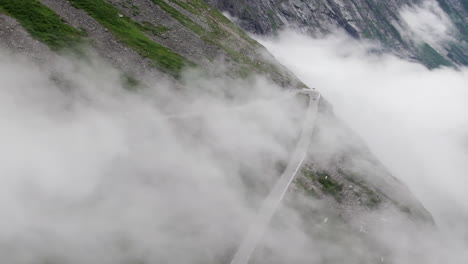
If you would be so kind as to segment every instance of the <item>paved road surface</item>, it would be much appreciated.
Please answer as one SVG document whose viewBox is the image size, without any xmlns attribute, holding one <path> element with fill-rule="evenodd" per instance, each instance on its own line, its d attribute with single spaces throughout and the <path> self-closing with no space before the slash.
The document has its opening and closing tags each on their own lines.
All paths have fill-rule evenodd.
<svg viewBox="0 0 468 264">
<path fill-rule="evenodd" d="M 312 92 L 304 92 L 310 96 L 309 104 L 303 125 L 303 129 L 299 140 L 295 150 L 289 162 L 287 167 L 280 178 L 277 182 L 268 196 L 263 203 L 257 216 L 250 228 L 247 235 L 239 247 L 237 252 L 230 264 L 247 264 L 253 252 L 265 233 L 270 221 L 282 200 L 291 183 L 300 169 L 306 157 L 308 149 L 310 144 L 318 109 L 318 105 L 320 100 L 320 93 Z"/>
</svg>

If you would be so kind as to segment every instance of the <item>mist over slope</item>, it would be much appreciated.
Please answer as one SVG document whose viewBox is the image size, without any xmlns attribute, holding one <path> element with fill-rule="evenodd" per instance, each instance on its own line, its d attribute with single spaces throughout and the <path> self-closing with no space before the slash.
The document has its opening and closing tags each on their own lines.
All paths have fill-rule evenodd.
<svg viewBox="0 0 468 264">
<path fill-rule="evenodd" d="M 1 110 L 0 155 L 5 162 L 0 168 L 3 198 L 0 207 L 4 221 L 0 223 L 2 260 L 11 263 L 229 263 L 258 211 L 260 205 L 286 166 L 301 134 L 307 98 L 291 96 L 291 90 L 307 86 L 272 56 L 270 52 L 203 0 L 182 1 L 176 0 L 70 0 L 0 0 L 0 77 L 3 83 L 0 93 Z M 359 126 L 362 122 L 340 99 L 341 89 L 351 85 L 355 75 L 367 79 L 369 71 L 384 67 L 379 76 L 387 77 L 386 60 L 429 77 L 431 72 L 421 65 L 404 62 L 390 56 L 373 56 L 377 47 L 340 36 L 314 40 L 296 34 L 286 33 L 277 40 L 261 40 L 312 87 L 324 89 L 325 99 L 320 100 L 309 149 L 305 162 L 253 256 L 252 263 L 435 263 L 463 259 L 463 237 L 458 235 L 448 242 L 449 232 L 439 232 L 440 211 L 435 225 L 431 214 L 403 183 L 372 152 L 377 151 L 393 172 L 408 173 L 403 169 L 395 170 L 395 162 L 374 146 L 370 150 L 364 143 L 375 144 L 376 134 Z M 312 80 L 313 72 L 326 66 L 359 71 L 341 84 L 333 68 Z M 415 24 L 414 30 L 407 34 L 413 38 L 424 36 L 427 23 Z M 444 26 L 438 28 L 439 36 L 450 36 Z M 409 10 L 406 17 L 411 21 L 418 12 Z M 448 80 L 454 71 L 444 69 Z M 330 101 L 338 106 L 338 117 Z M 369 66 L 356 68 L 357 62 Z M 455 216 L 453 223 L 462 225 Z"/>
<path fill-rule="evenodd" d="M 245 80 L 214 76 L 195 70 L 185 72 L 179 90 L 157 78 L 151 87 L 139 90 L 125 88 L 118 70 L 99 60 L 85 61 L 61 57 L 51 69 L 26 57 L 3 52 L 0 58 L 0 75 L 5 84 L 2 89 L 1 156 L 5 163 L 1 167 L 2 183 L 2 223 L 0 227 L 3 260 L 13 263 L 123 263 L 142 262 L 228 263 L 256 213 L 260 204 L 283 169 L 300 133 L 305 106 L 300 99 L 286 96 L 280 87 L 260 76 Z M 301 263 L 334 261 L 352 263 L 372 263 L 381 259 L 411 262 L 416 258 L 406 256 L 393 242 L 415 237 L 425 239 L 434 230 L 424 209 L 411 195 L 404 185 L 395 180 L 351 133 L 330 112 L 328 106 L 322 105 L 307 163 L 254 255 L 253 263 Z M 417 246 L 412 252 L 419 254 L 425 251 Z"/>
<path fill-rule="evenodd" d="M 66 57 L 50 61 L 50 68 L 23 56 L 3 51 L 0 57 L 0 75 L 5 84 L 1 91 L 1 157 L 5 162 L 1 167 L 3 201 L 0 205 L 3 221 L 0 225 L 2 259 L 11 263 L 124 263 L 141 262 L 228 263 L 257 212 L 258 207 L 284 168 L 301 130 L 305 105 L 300 98 L 291 97 L 271 81 L 260 76 L 244 80 L 208 75 L 195 69 L 185 71 L 178 90 L 169 83 L 155 78 L 153 85 L 144 89 L 128 90 L 122 81 L 120 72 L 106 62 L 95 59 L 89 61 Z M 403 185 L 390 176 L 363 146 L 359 139 L 353 138 L 330 113 L 328 106 L 322 105 L 321 116 L 317 122 L 309 157 L 300 179 L 288 193 L 286 202 L 281 208 L 254 256 L 254 263 L 304 262 L 348 259 L 349 263 L 371 262 L 383 258 L 394 258 L 398 253 L 389 242 L 393 236 L 377 236 L 386 221 L 413 229 L 431 230 L 430 217 Z M 335 171 L 334 166 L 361 174 L 345 176 L 344 171 Z M 346 182 L 353 180 L 351 189 Z"/>
<path fill-rule="evenodd" d="M 201 263 L 221 261 L 241 238 L 243 229 L 255 214 L 255 208 L 279 172 L 275 168 L 275 162 L 287 159 L 288 152 L 296 137 L 302 120 L 303 106 L 292 97 L 272 102 L 271 97 L 282 99 L 280 89 L 269 81 L 260 78 L 247 81 L 239 81 L 232 79 L 197 79 L 195 72 L 187 73 L 187 92 L 177 91 L 158 80 L 151 89 L 138 92 L 123 89 L 118 71 L 101 61 L 88 62 L 68 60 L 58 61 L 67 85 L 50 79 L 50 71 L 27 58 L 9 55 L 2 51 L 0 58 L 0 76 L 2 80 L 0 122 L 2 201 L 0 205 L 3 220 L 0 225 L 1 260 L 10 263 Z M 168 102 L 164 108 L 154 98 Z M 245 106 L 230 112 L 229 106 Z M 175 113 L 172 104 L 179 107 L 180 114 Z M 248 92 L 241 87 L 250 87 Z"/>
<path fill-rule="evenodd" d="M 247 31 L 257 34 L 273 34 L 285 29 L 294 29 L 316 37 L 323 36 L 333 32 L 338 28 L 346 32 L 355 39 L 373 40 L 381 45 L 375 48 L 380 52 L 390 52 L 399 57 L 412 61 L 418 61 L 431 68 L 450 65 L 468 65 L 468 12 L 466 0 L 395 0 L 391 1 L 367 0 L 340 1 L 336 0 L 311 0 L 307 1 L 285 0 L 262 1 L 228 0 L 209 0 L 211 4 L 228 13 L 232 16 L 238 18 L 238 24 Z M 450 38 L 438 39 L 437 43 L 430 40 L 441 33 L 450 35 Z M 415 34 L 421 37 L 417 41 L 411 36 Z"/>
<path fill-rule="evenodd" d="M 424 246 L 429 247 L 419 256 L 414 256 L 413 263 L 437 263 L 442 260 L 456 263 L 465 261 L 468 257 L 466 253 L 468 232 L 468 198 L 465 186 L 468 180 L 466 176 L 468 155 L 468 110 L 466 102 L 468 98 L 468 68 L 445 68 L 430 70 L 417 63 L 411 63 L 391 55 L 377 55 L 371 52 L 375 44 L 354 40 L 341 31 L 325 38 L 315 39 L 293 32 L 281 32 L 276 39 L 265 39 L 261 41 L 277 58 L 301 78 L 307 84 L 314 84 L 333 105 L 337 115 L 363 138 L 373 152 L 392 172 L 403 180 L 434 216 L 437 228 L 442 233 L 437 236 L 428 236 L 424 238 Z M 410 255 L 422 242 L 420 237 L 405 240 L 407 248 L 399 249 Z M 381 232 L 386 232 L 384 227 Z"/>
</svg>

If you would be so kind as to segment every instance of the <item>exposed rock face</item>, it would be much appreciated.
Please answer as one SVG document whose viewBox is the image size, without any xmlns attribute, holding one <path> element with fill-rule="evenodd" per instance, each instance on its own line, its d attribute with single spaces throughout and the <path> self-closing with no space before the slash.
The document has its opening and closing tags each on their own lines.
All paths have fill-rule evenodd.
<svg viewBox="0 0 468 264">
<path fill-rule="evenodd" d="M 190 64 L 210 68 L 214 61 L 224 64 L 233 75 L 248 75 L 251 71 L 269 75 L 274 81 L 283 86 L 304 86 L 301 82 L 285 68 L 277 63 L 269 63 L 275 60 L 265 49 L 217 11 L 212 9 L 206 3 L 199 5 L 184 4 L 184 1 L 143 0 L 139 1 L 130 1 L 118 0 L 108 1 L 98 0 L 95 5 L 100 9 L 90 9 L 92 1 L 80 1 L 42 0 L 38 2 L 49 8 L 63 19 L 65 23 L 85 32 L 93 47 L 100 55 L 128 74 L 136 76 L 155 75 L 155 61 L 146 55 L 146 51 L 136 49 L 120 36 L 116 35 L 116 28 L 112 28 L 108 22 L 112 20 L 131 20 L 134 27 L 147 37 L 149 41 L 159 44 L 184 58 Z M 113 17 L 107 17 L 107 22 L 97 19 L 96 15 L 103 10 L 112 13 Z M 1 24 L 0 29 L 8 25 Z M 81 7 L 78 3 L 84 3 Z"/>
<path fill-rule="evenodd" d="M 241 19 L 241 25 L 245 28 L 255 33 L 264 34 L 271 33 L 285 25 L 291 25 L 313 33 L 329 31 L 329 26 L 334 25 L 341 27 L 354 37 L 359 38 L 364 31 L 374 25 L 381 33 L 391 36 L 390 27 L 388 24 L 388 19 L 398 17 L 398 8 L 407 3 L 421 2 L 418 0 L 374 1 L 359 0 L 355 1 L 319 0 L 302 1 L 298 0 L 281 1 L 277 0 L 269 1 L 248 1 L 212 0 L 211 2 L 222 10 L 225 10 Z"/>
<path fill-rule="evenodd" d="M 467 65 L 467 27 L 468 15 L 465 0 L 437 0 L 439 4 L 452 19 L 453 23 L 457 25 L 459 31 L 458 41 L 454 43 L 447 43 L 436 51 L 420 44 L 416 44 L 403 36 L 407 26 L 400 16 L 400 10 L 404 7 L 419 5 L 425 1 L 419 0 L 394 0 L 390 1 L 368 0 L 354 0 L 350 1 L 332 0 L 289 0 L 285 1 L 279 0 L 263 0 L 259 1 L 235 0 L 210 0 L 211 4 L 223 10 L 240 19 L 240 26 L 248 31 L 259 34 L 267 34 L 272 33 L 281 28 L 288 27 L 296 28 L 314 35 L 320 35 L 328 32 L 334 27 L 339 27 L 343 29 L 355 38 L 363 38 L 377 40 L 386 48 L 401 57 L 422 62 L 430 67 L 436 67 L 440 65 L 449 65 L 448 61 L 457 64 Z"/>
<path fill-rule="evenodd" d="M 50 53 L 50 51 L 47 46 L 40 42 L 32 38 L 24 28 L 14 19 L 4 14 L 0 14 L 0 44 L 5 47 L 7 47 L 18 52 L 23 52 L 35 55 L 39 54 Z"/>
<path fill-rule="evenodd" d="M 309 153 L 310 159 L 302 174 L 303 177 L 315 178 L 318 183 L 317 193 L 331 196 L 345 208 L 344 214 L 350 217 L 354 214 L 353 210 L 360 207 L 365 209 L 392 208 L 397 209 L 409 215 L 414 219 L 432 222 L 432 217 L 412 195 L 406 186 L 396 178 L 374 157 L 361 138 L 354 134 L 352 130 L 345 126 L 334 114 L 331 106 L 326 101 L 322 105 L 313 139 Z M 333 186 L 333 180 L 341 187 L 335 190 L 330 190 L 330 182 Z"/>
<path fill-rule="evenodd" d="M 468 43 L 468 1 L 464 0 L 437 0 L 440 6 L 449 16 L 453 22 L 460 34 L 461 41 L 463 41 L 465 45 L 459 45 L 453 44 L 449 46 L 448 51 L 448 57 L 457 63 L 464 65 L 468 65 L 468 48 L 466 43 Z"/>
<path fill-rule="evenodd" d="M 93 44 L 93 48 L 97 51 L 99 55 L 107 60 L 119 68 L 124 72 L 135 76 L 152 75 L 158 77 L 165 76 L 166 78 L 170 77 L 165 74 L 153 71 L 151 65 L 151 60 L 142 57 L 138 53 L 127 46 L 110 32 L 107 28 L 91 17 L 83 10 L 73 7 L 69 1 L 49 0 L 40 1 L 55 12 L 69 24 L 76 28 L 80 28 L 86 31 Z"/>
<path fill-rule="evenodd" d="M 383 258 L 392 263 L 393 255 L 387 244 L 378 239 L 380 232 L 393 226 L 403 225 L 408 230 L 420 227 L 432 229 L 434 223 L 431 215 L 411 193 L 405 185 L 396 178 L 375 158 L 362 141 L 333 114 L 332 107 L 324 100 L 320 107 L 317 123 L 306 163 L 287 195 L 284 203 L 288 205 L 281 208 L 272 222 L 272 227 L 253 256 L 253 263 L 311 263 L 313 259 L 318 263 L 382 263 Z M 295 242 L 296 237 L 287 238 L 278 229 L 293 220 L 301 231 L 312 239 L 304 239 L 299 243 Z M 291 248 L 279 248 L 272 242 L 279 239 L 291 240 Z M 291 208 L 300 213 L 291 220 Z M 296 252 L 284 257 L 283 250 Z M 334 252 L 329 254 L 324 252 Z"/>
</svg>

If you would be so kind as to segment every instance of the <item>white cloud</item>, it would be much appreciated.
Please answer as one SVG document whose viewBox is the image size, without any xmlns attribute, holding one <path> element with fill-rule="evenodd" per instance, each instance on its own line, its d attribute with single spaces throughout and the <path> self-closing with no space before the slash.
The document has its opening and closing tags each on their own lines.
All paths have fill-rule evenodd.
<svg viewBox="0 0 468 264">
<path fill-rule="evenodd" d="M 123 89 L 118 72 L 99 61 L 83 62 L 61 60 L 55 68 L 66 80 L 59 85 L 50 79 L 50 68 L 36 65 L 28 59 L 0 52 L 0 147 L 0 254 L 6 263 L 26 264 L 40 261 L 66 263 L 219 263 L 219 259 L 227 261 L 254 216 L 258 205 L 280 172 L 275 169 L 275 161 L 286 160 L 299 132 L 304 109 L 294 100 L 270 100 L 281 95 L 279 88 L 261 77 L 243 80 L 203 75 L 195 71 L 185 72 L 185 86 L 174 89 L 164 80 L 153 80 L 146 90 L 130 91 Z M 467 72 L 448 69 L 430 71 L 417 64 L 405 62 L 394 57 L 369 55 L 368 46 L 340 35 L 318 40 L 291 33 L 283 33 L 277 41 L 264 41 L 268 48 L 308 84 L 319 89 L 333 103 L 338 115 L 363 136 L 373 150 L 398 177 L 403 178 L 435 216 L 443 233 L 413 233 L 413 227 L 397 226 L 387 233 L 388 225 L 376 233 L 399 263 L 437 263 L 441 259 L 454 264 L 467 255 L 464 251 L 468 202 L 465 190 L 467 113 Z M 342 263 L 363 263 L 348 256 L 366 256 L 370 254 L 346 227 L 325 229 L 334 222 L 333 211 L 325 202 L 294 195 L 272 225 L 256 260 L 260 262 L 307 263 L 329 259 Z M 203 113 L 202 117 L 178 120 L 166 117 L 175 113 Z M 227 107 L 248 103 L 246 107 L 236 111 L 223 111 Z M 406 256 L 407 248 L 412 245 L 414 254 Z M 318 239 L 317 232 L 333 239 Z M 307 212 L 306 220 L 300 216 Z"/>
<path fill-rule="evenodd" d="M 288 151 L 299 130 L 304 109 L 292 99 L 279 102 L 267 98 L 281 96 L 280 89 L 264 79 L 254 78 L 244 81 L 237 81 L 229 78 L 201 77 L 193 72 L 187 75 L 185 88 L 173 89 L 161 80 L 154 80 L 150 88 L 135 93 L 122 88 L 118 72 L 99 61 L 85 62 L 63 60 L 61 67 L 62 84 L 51 81 L 48 67 L 36 65 L 30 60 L 0 52 L 0 78 L 2 82 L 0 93 L 0 242 L 1 261 L 11 263 L 141 263 L 205 263 L 219 259 L 221 253 L 235 247 L 240 240 L 246 227 L 256 212 L 255 208 L 279 173 L 274 166 L 275 161 L 287 159 Z M 196 118 L 167 118 L 168 112 L 204 113 Z M 226 106 L 248 104 L 237 111 L 225 111 Z"/>
<path fill-rule="evenodd" d="M 392 244 L 404 243 L 412 245 L 412 252 L 420 252 L 420 257 L 407 255 L 408 247 L 395 248 L 395 252 L 401 253 L 399 263 L 436 263 L 444 257 L 446 261 L 453 263 L 468 257 L 465 250 L 468 233 L 468 193 L 466 193 L 468 164 L 468 86 L 468 69 L 464 68 L 458 71 L 450 68 L 429 70 L 417 63 L 411 63 L 389 55 L 371 55 L 368 44 L 356 41 L 343 34 L 331 35 L 323 39 L 314 39 L 291 32 L 283 32 L 277 39 L 260 40 L 279 60 L 294 72 L 308 85 L 316 88 L 332 103 L 337 115 L 358 133 L 368 144 L 371 149 L 396 176 L 404 181 L 434 216 L 439 228 L 444 232 L 430 237 L 414 235 L 418 240 L 406 237 L 409 231 L 404 228 L 391 229 L 395 237 L 389 240 L 390 234 L 383 235 Z M 423 241 L 420 248 L 414 245 Z"/>
<path fill-rule="evenodd" d="M 435 0 L 427 0 L 418 6 L 405 6 L 400 12 L 401 17 L 408 27 L 403 31 L 404 35 L 417 43 L 422 43 L 426 42 L 432 46 L 438 47 L 445 42 L 453 40 L 456 30 L 449 17 L 441 8 Z"/>
</svg>

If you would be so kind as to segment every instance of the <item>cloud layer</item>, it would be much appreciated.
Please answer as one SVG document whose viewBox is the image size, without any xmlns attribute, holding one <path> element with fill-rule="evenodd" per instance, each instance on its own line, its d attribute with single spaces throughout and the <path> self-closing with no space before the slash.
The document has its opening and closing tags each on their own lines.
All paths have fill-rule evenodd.
<svg viewBox="0 0 468 264">
<path fill-rule="evenodd" d="M 468 229 L 468 195 L 466 191 L 468 163 L 468 107 L 466 103 L 468 99 L 468 69 L 455 70 L 451 68 L 445 68 L 430 70 L 416 63 L 411 63 L 389 55 L 375 55 L 370 52 L 374 44 L 355 41 L 340 32 L 322 39 L 314 39 L 292 32 L 284 32 L 275 39 L 260 40 L 277 58 L 294 72 L 309 86 L 316 87 L 333 105 L 338 116 L 363 137 L 371 149 L 395 175 L 404 181 L 434 216 L 441 234 L 424 238 L 427 248 L 419 259 L 417 256 L 402 256 L 401 263 L 424 261 L 428 263 L 452 255 L 447 258 L 456 261 L 468 257 L 465 252 Z M 416 241 L 400 236 L 394 238 L 395 244 L 405 241 L 412 246 Z M 400 253 L 411 254 L 405 249 L 400 247 Z M 402 236 L 406 229 L 402 227 Z"/>
<path fill-rule="evenodd" d="M 300 130 L 304 106 L 291 97 L 286 98 L 277 86 L 259 77 L 239 82 L 231 78 L 201 77 L 200 73 L 188 71 L 185 78 L 186 86 L 175 88 L 161 80 L 154 80 L 147 89 L 132 91 L 124 90 L 119 72 L 100 61 L 76 61 L 65 59 L 57 61 L 59 72 L 38 65 L 26 58 L 0 52 L 0 77 L 2 84 L 0 91 L 0 128 L 1 192 L 0 253 L 2 261 L 10 263 L 199 263 L 216 262 L 236 246 L 256 212 L 257 206 L 280 172 L 275 166 L 277 162 L 286 160 Z"/>
<path fill-rule="evenodd" d="M 406 6 L 401 10 L 400 15 L 403 21 L 408 25 L 404 32 L 408 38 L 419 44 L 427 43 L 432 46 L 437 47 L 446 42 L 455 40 L 454 36 L 456 35 L 456 29 L 449 17 L 441 8 L 435 0 L 422 1 L 422 4 L 418 6 Z"/>
<path fill-rule="evenodd" d="M 119 72 L 100 60 L 79 61 L 62 58 L 45 67 L 26 58 L 1 51 L 0 56 L 0 117 L 0 181 L 0 240 L 2 261 L 15 264 L 44 263 L 227 263 L 257 211 L 259 205 L 281 172 L 280 164 L 288 159 L 301 128 L 304 106 L 292 98 L 284 98 L 280 88 L 260 77 L 238 80 L 228 77 L 210 76 L 192 69 L 185 72 L 182 84 L 175 87 L 165 80 L 149 80 L 146 89 L 126 90 Z M 468 230 L 468 195 L 465 190 L 468 152 L 468 90 L 468 71 L 445 68 L 431 71 L 418 64 L 410 63 L 388 55 L 376 55 L 371 52 L 374 44 L 356 41 L 339 33 L 320 39 L 313 39 L 291 32 L 283 32 L 276 39 L 261 40 L 277 57 L 311 87 L 317 87 L 333 105 L 338 116 L 358 133 L 396 176 L 405 181 L 435 217 L 438 230 L 417 230 L 415 226 L 401 225 L 396 221 L 372 229 L 372 241 L 362 240 L 347 227 L 334 223 L 333 210 L 324 202 L 293 193 L 272 224 L 255 257 L 255 263 L 360 263 L 371 256 L 378 262 L 415 263 L 461 263 L 468 257 L 466 253 Z M 437 41 L 450 35 L 449 26 L 432 28 L 434 16 L 426 14 L 425 10 L 413 10 L 406 18 L 416 36 L 432 31 Z M 374 217 L 393 220 L 396 216 L 376 211 Z M 384 249 L 373 244 L 378 240 Z"/>
</svg>

